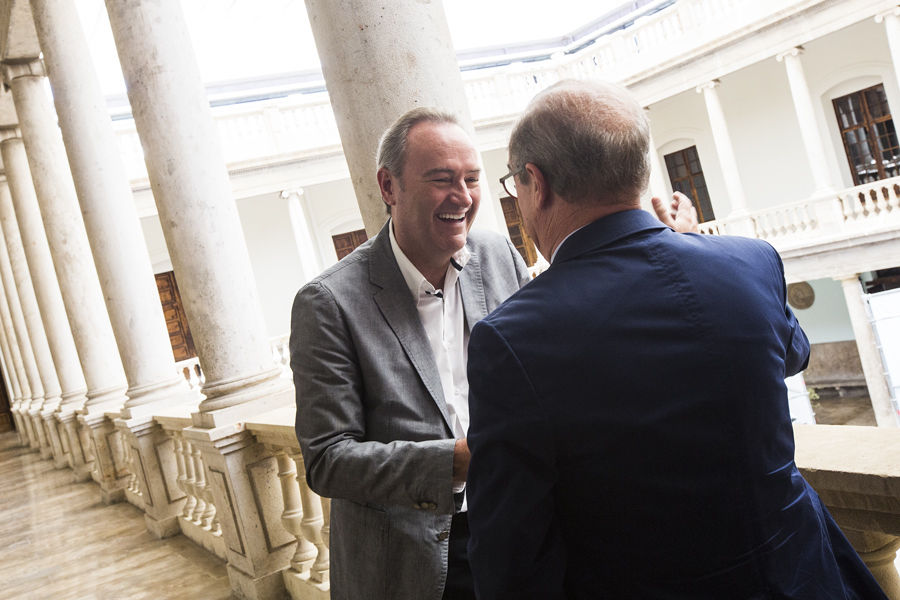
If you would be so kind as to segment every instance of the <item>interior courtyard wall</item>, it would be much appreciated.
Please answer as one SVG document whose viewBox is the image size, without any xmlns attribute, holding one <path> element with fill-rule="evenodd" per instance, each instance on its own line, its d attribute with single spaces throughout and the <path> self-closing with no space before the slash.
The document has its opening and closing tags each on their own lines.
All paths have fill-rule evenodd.
<svg viewBox="0 0 900 600">
<path fill-rule="evenodd" d="M 716 217 L 725 217 L 730 213 L 731 209 L 727 186 L 723 176 L 717 152 L 711 133 L 703 96 L 691 90 L 665 99 L 650 106 L 649 115 L 653 140 L 655 144 L 660 164 L 665 169 L 664 155 L 692 146 L 696 146 L 708 188 L 712 206 Z M 671 192 L 671 185 L 666 174 L 667 189 Z"/>
<path fill-rule="evenodd" d="M 854 184 L 838 126 L 832 102 L 834 98 L 880 83 L 884 85 L 889 104 L 896 121 L 900 113 L 900 93 L 887 42 L 884 24 L 868 19 L 861 22 L 805 44 L 806 52 L 802 57 L 804 68 L 814 103 L 817 119 L 827 133 L 826 137 L 831 143 L 826 145 L 826 155 L 840 174 L 839 184 L 848 188 Z"/>
<path fill-rule="evenodd" d="M 172 271 L 172 266 L 159 218 L 157 214 L 152 214 L 142 217 L 140 220 L 145 242 L 151 262 L 154 274 Z"/>
<path fill-rule="evenodd" d="M 804 146 L 784 64 L 773 57 L 720 78 L 722 82 L 718 89 L 726 115 L 748 207 L 751 212 L 803 200 L 811 196 L 816 187 Z"/>
<path fill-rule="evenodd" d="M 292 229 L 286 201 L 278 194 L 267 194 L 261 196 L 237 200 L 237 207 L 263 312 L 267 333 L 270 338 L 286 334 L 290 328 L 290 311 L 294 296 L 305 280 Z"/>
<path fill-rule="evenodd" d="M 357 204 L 353 187 L 349 177 L 334 181 L 330 181 L 303 187 L 305 200 L 307 204 L 310 226 L 314 233 L 314 245 L 318 248 L 322 261 L 322 267 L 326 268 L 338 261 L 331 236 L 364 228 L 362 217 Z"/>
<path fill-rule="evenodd" d="M 792 309 L 812 344 L 818 344 L 851 340 L 855 339 L 846 303 L 840 282 L 833 279 L 820 279 L 807 282 L 813 289 L 815 296 L 812 306 L 806 309 Z"/>
</svg>

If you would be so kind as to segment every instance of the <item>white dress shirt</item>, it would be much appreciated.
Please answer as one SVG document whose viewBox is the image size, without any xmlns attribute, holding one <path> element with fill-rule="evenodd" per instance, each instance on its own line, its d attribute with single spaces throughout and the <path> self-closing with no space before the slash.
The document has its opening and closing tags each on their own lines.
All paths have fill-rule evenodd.
<svg viewBox="0 0 900 600">
<path fill-rule="evenodd" d="M 420 319 L 432 350 L 438 371 L 454 434 L 457 439 L 466 437 L 469 422 L 468 399 L 468 384 L 466 372 L 468 333 L 465 322 L 465 315 L 458 283 L 459 272 L 469 260 L 470 255 L 465 246 L 455 254 L 445 276 L 443 290 L 435 289 L 404 254 L 397 243 L 391 226 L 390 239 L 393 252 L 401 272 L 413 296 Z"/>
<path fill-rule="evenodd" d="M 455 439 L 466 438 L 469 424 L 468 385 L 466 369 L 469 333 L 465 321 L 465 315 L 457 277 L 471 256 L 466 247 L 455 253 L 445 276 L 443 290 L 437 290 L 419 271 L 400 249 L 391 226 L 389 230 L 391 246 L 399 267 L 412 295 L 436 363 Z M 454 493 L 464 490 L 464 485 L 454 486 Z"/>
</svg>

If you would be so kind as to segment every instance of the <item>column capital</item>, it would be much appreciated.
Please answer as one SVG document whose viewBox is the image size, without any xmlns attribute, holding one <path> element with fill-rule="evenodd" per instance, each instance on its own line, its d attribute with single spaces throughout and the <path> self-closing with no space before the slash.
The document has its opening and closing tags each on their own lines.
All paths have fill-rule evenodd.
<svg viewBox="0 0 900 600">
<path fill-rule="evenodd" d="M 859 277 L 859 273 L 850 273 L 848 274 L 844 274 L 833 276 L 832 275 L 832 279 L 839 282 L 843 284 L 860 283 Z"/>
<path fill-rule="evenodd" d="M 17 138 L 21 139 L 21 132 L 17 125 L 13 127 L 4 127 L 0 128 L 0 144 L 8 140 Z"/>
<path fill-rule="evenodd" d="M 881 23 L 890 17 L 900 17 L 900 6 L 896 6 L 891 8 L 876 15 L 874 19 L 876 23 Z"/>
<path fill-rule="evenodd" d="M 719 86 L 721 82 L 719 79 L 714 79 L 701 84 L 696 87 L 696 93 L 701 94 L 708 90 L 711 90 Z"/>
<path fill-rule="evenodd" d="M 790 49 L 777 54 L 775 58 L 779 62 L 783 62 L 787 56 L 793 57 L 797 57 L 805 52 L 805 48 L 801 45 L 802 46 L 797 46 Z"/>
<path fill-rule="evenodd" d="M 298 186 L 298 187 L 289 188 L 285 189 L 280 192 L 280 198 L 286 200 L 293 198 L 299 198 L 303 196 L 305 192 L 303 188 Z"/>
<path fill-rule="evenodd" d="M 21 77 L 46 77 L 46 72 L 43 61 L 39 58 L 32 58 L 19 61 L 6 61 L 2 62 L 2 75 L 4 83 L 8 84 L 14 80 Z"/>
</svg>

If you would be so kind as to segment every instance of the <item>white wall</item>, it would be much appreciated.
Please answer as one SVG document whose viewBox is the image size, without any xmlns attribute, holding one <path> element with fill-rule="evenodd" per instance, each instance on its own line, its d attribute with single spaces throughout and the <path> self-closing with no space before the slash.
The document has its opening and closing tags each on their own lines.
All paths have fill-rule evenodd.
<svg viewBox="0 0 900 600">
<path fill-rule="evenodd" d="M 821 343 L 854 340 L 854 335 L 841 284 L 833 279 L 821 279 L 808 282 L 812 287 L 815 294 L 814 304 L 808 309 L 792 309 L 812 344 Z"/>
<path fill-rule="evenodd" d="M 347 179 L 333 181 L 310 186 L 304 186 L 304 194 L 310 225 L 314 232 L 314 243 L 319 252 L 323 268 L 335 263 L 337 258 L 332 239 L 334 235 L 364 228 L 351 180 Z"/>
<path fill-rule="evenodd" d="M 803 55 L 804 67 L 812 94 L 818 100 L 815 104 L 817 115 L 830 143 L 826 147 L 840 175 L 838 184 L 846 187 L 853 186 L 850 170 L 839 131 L 832 102 L 834 98 L 880 83 L 884 84 L 895 123 L 900 115 L 900 91 L 898 91 L 894 67 L 891 62 L 884 24 L 879 24 L 869 19 L 819 39 L 814 40 L 805 45 L 807 52 Z"/>
<path fill-rule="evenodd" d="M 172 266 L 161 226 L 157 215 L 153 214 L 140 219 L 144 237 L 154 274 L 170 271 L 172 270 Z"/>
<path fill-rule="evenodd" d="M 294 296 L 304 281 L 302 269 L 288 213 L 287 200 L 274 193 L 256 197 L 238 200 L 237 205 L 266 326 L 269 338 L 289 333 L 291 307 Z M 235 281 L 235 286 L 255 283 Z"/>
</svg>

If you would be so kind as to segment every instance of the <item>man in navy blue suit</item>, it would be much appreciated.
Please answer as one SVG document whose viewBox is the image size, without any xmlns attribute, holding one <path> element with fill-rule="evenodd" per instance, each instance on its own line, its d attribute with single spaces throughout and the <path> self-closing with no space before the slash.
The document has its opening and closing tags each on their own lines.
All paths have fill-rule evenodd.
<svg viewBox="0 0 900 600">
<path fill-rule="evenodd" d="M 799 599 L 884 599 L 884 594 L 794 464 L 794 443 L 783 378 L 806 368 L 810 344 L 788 307 L 781 259 L 768 243 L 746 238 L 677 234 L 638 207 L 649 176 L 649 126 L 642 108 L 622 87 L 572 81 L 559 83 L 534 99 L 511 133 L 508 176 L 502 181 L 518 199 L 526 229 L 552 266 L 474 327 L 469 344 L 470 409 L 468 494 L 471 534 L 469 553 L 479 599 L 534 598 Z"/>
</svg>

